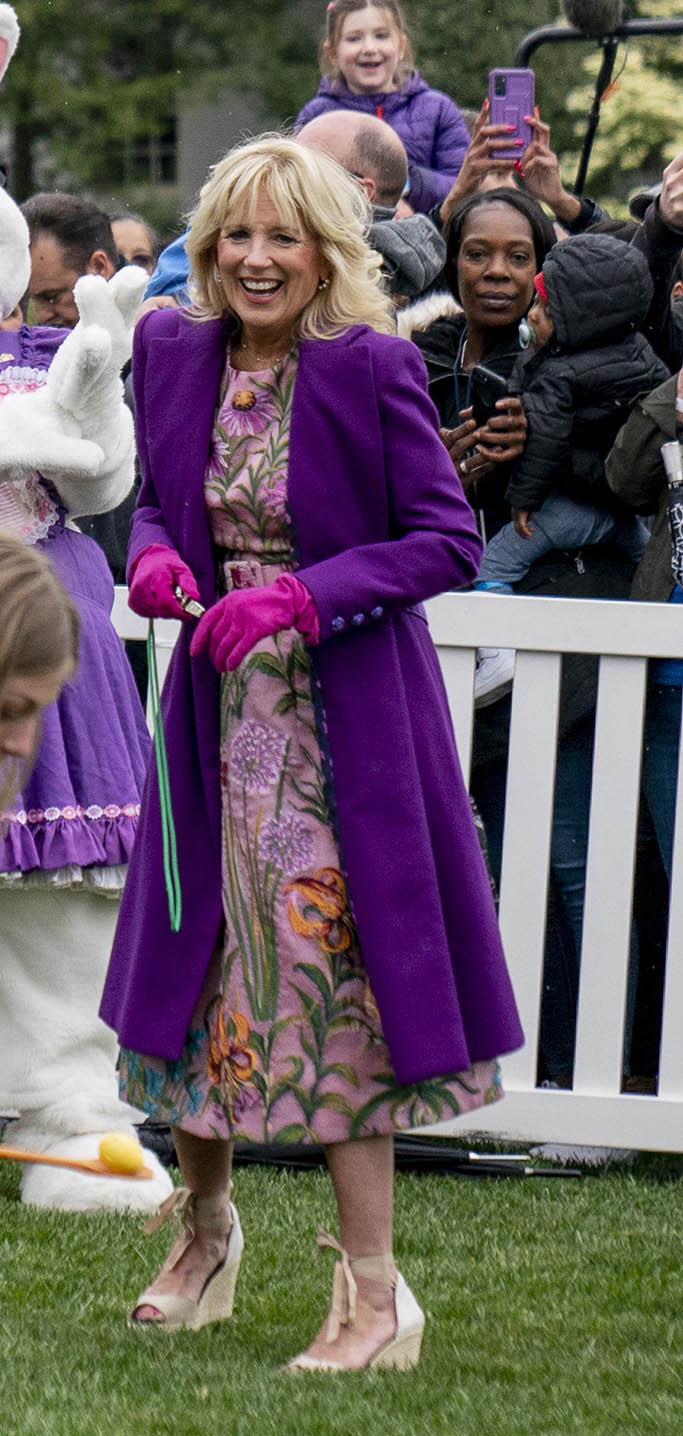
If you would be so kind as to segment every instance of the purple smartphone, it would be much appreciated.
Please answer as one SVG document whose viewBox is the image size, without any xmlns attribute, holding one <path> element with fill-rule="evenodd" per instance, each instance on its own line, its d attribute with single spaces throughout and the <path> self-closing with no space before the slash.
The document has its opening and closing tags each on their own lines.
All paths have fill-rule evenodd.
<svg viewBox="0 0 683 1436">
<path fill-rule="evenodd" d="M 524 122 L 524 116 L 533 114 L 534 98 L 534 71 L 530 69 L 493 69 L 489 75 L 489 123 L 513 125 L 515 130 L 510 132 L 510 140 L 519 139 L 523 142 L 514 149 L 490 151 L 493 159 L 515 159 L 520 157 L 532 139 L 531 127 Z"/>
</svg>

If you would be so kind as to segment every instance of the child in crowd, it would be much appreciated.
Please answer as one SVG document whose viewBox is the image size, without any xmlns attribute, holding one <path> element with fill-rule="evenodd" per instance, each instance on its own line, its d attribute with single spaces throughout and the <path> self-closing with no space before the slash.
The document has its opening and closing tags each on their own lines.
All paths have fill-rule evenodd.
<svg viewBox="0 0 683 1436">
<path fill-rule="evenodd" d="M 427 212 L 444 200 L 461 166 L 469 141 L 468 127 L 460 110 L 448 96 L 429 87 L 414 67 L 402 6 L 395 0 L 377 6 L 364 0 L 333 0 L 327 7 L 326 29 L 321 54 L 323 77 L 317 95 L 304 106 L 296 120 L 296 130 L 323 112 L 336 109 L 349 109 L 375 115 L 389 123 L 403 141 L 409 158 L 409 174 L 404 196 L 407 207 L 404 212 Z"/>
<path fill-rule="evenodd" d="M 605 482 L 604 460 L 634 401 L 667 378 L 667 370 L 636 326 L 645 319 L 654 291 L 647 264 L 641 252 L 608 234 L 588 233 L 560 242 L 552 248 L 535 280 L 536 298 L 520 327 L 520 338 L 529 348 L 517 361 L 509 382 L 509 392 L 520 394 L 529 425 L 525 449 L 516 464 L 506 494 L 514 518 L 487 543 L 476 588 L 509 593 L 537 558 L 554 549 L 571 550 L 609 540 L 616 541 L 635 562 L 639 561 L 649 534 L 645 524 L 616 500 Z M 511 687 L 514 665 L 514 649 L 479 650 L 474 700 L 480 708 L 496 700 Z"/>
</svg>

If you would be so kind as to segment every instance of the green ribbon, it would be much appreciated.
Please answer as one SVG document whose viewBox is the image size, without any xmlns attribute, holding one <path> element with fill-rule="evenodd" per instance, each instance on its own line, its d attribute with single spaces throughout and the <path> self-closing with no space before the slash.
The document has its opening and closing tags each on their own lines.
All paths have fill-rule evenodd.
<svg viewBox="0 0 683 1436">
<path fill-rule="evenodd" d="M 172 932 L 178 932 L 181 924 L 182 904 L 180 879 L 177 856 L 176 835 L 173 817 L 166 745 L 160 705 L 160 695 L 153 621 L 150 620 L 146 643 L 153 725 L 153 736 L 159 789 L 164 875 L 168 899 L 170 924 Z"/>
</svg>

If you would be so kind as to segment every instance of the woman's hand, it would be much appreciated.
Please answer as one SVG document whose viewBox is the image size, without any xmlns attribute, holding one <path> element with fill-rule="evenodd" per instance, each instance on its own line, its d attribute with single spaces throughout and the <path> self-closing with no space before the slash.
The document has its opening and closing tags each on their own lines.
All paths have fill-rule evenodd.
<svg viewBox="0 0 683 1436">
<path fill-rule="evenodd" d="M 319 639 L 319 623 L 314 601 L 304 584 L 291 573 L 279 577 L 271 586 L 230 591 L 206 611 L 200 620 L 190 642 L 190 656 L 195 658 L 206 649 L 212 664 L 218 672 L 234 671 L 260 640 L 286 629 L 296 628 L 308 643 L 317 643 Z"/>
<path fill-rule="evenodd" d="M 506 396 L 496 402 L 496 411 L 482 428 L 476 431 L 476 446 L 479 453 L 493 465 L 512 462 L 520 456 L 525 446 L 528 428 L 527 418 L 519 398 L 515 396 Z"/>
<path fill-rule="evenodd" d="M 465 491 L 482 472 L 482 465 L 485 464 L 487 472 L 489 467 L 488 462 L 480 459 L 478 455 L 472 452 L 479 432 L 474 421 L 471 407 L 462 411 L 463 423 L 452 429 L 440 428 L 439 434 L 451 458 Z"/>
<path fill-rule="evenodd" d="M 563 224 L 569 225 L 577 219 L 581 209 L 580 200 L 565 189 L 562 181 L 558 159 L 550 146 L 550 127 L 541 121 L 539 108 L 535 106 L 533 115 L 523 117 L 532 130 L 532 139 L 521 157 L 520 173 L 530 193 L 540 201 L 544 201 Z"/>
<path fill-rule="evenodd" d="M 176 596 L 175 590 L 178 586 L 187 598 L 199 601 L 200 596 L 196 581 L 191 571 L 174 549 L 155 543 L 140 551 L 130 565 L 128 602 L 130 608 L 141 617 L 187 619 L 188 615 Z"/>
<path fill-rule="evenodd" d="M 462 200 L 476 190 L 485 174 L 499 172 L 502 184 L 506 175 L 519 159 L 521 141 L 509 137 L 515 126 L 502 124 L 492 125 L 488 123 L 489 103 L 488 98 L 484 103 L 474 126 L 471 140 L 458 176 L 440 208 L 440 219 L 444 226 L 448 223 L 455 208 Z M 494 159 L 490 152 L 494 150 L 510 149 L 510 157 L 505 159 Z"/>
</svg>

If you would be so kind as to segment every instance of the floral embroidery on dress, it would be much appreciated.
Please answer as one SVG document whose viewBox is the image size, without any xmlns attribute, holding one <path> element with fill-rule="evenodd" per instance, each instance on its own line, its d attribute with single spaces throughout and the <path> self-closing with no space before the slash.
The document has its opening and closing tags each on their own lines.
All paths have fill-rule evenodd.
<svg viewBox="0 0 683 1436">
<path fill-rule="evenodd" d="M 208 465 L 205 494 L 215 541 L 227 548 L 246 548 L 253 553 L 273 553 L 290 549 L 284 525 L 289 526 L 286 504 L 288 438 L 296 365 L 290 356 L 272 372 L 249 376 L 248 383 L 243 373 L 227 366 L 227 388 L 217 413 Z M 262 435 L 263 443 L 254 444 Z"/>
</svg>

